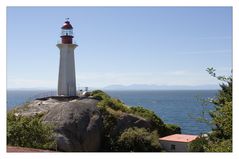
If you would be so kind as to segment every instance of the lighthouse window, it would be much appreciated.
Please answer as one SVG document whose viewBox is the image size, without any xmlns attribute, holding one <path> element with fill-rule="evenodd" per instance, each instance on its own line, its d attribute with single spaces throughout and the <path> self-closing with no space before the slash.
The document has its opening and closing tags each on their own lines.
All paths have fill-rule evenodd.
<svg viewBox="0 0 239 159">
<path fill-rule="evenodd" d="M 72 36 L 73 35 L 73 31 L 71 30 L 62 30 L 61 36 L 62 34 L 63 36 L 65 35 L 69 36 L 68 35 Z"/>
<path fill-rule="evenodd" d="M 61 35 L 65 35 L 65 30 L 62 30 L 62 31 Z"/>
</svg>

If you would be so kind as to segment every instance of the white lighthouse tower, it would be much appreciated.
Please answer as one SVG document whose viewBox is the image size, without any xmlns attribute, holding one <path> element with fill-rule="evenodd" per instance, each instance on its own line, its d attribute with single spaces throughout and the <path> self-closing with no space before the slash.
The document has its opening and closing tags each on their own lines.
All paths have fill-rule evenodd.
<svg viewBox="0 0 239 159">
<path fill-rule="evenodd" d="M 76 96 L 76 85 L 75 70 L 74 51 L 74 50 L 78 45 L 72 43 L 73 35 L 73 28 L 69 21 L 67 19 L 61 28 L 62 29 L 61 36 L 61 41 L 57 46 L 60 50 L 60 62 L 59 67 L 58 86 L 58 95 L 61 96 Z"/>
</svg>

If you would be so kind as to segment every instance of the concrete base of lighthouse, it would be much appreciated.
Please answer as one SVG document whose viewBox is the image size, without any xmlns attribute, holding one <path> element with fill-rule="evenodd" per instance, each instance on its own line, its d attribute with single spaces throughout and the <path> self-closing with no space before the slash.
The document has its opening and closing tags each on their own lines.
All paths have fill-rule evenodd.
<svg viewBox="0 0 239 159">
<path fill-rule="evenodd" d="M 75 96 L 77 95 L 76 88 L 75 69 L 74 54 L 74 49 L 79 45 L 73 44 L 57 44 L 57 46 L 60 50 L 60 63 L 59 67 L 58 86 L 58 95 L 61 96 Z"/>
</svg>

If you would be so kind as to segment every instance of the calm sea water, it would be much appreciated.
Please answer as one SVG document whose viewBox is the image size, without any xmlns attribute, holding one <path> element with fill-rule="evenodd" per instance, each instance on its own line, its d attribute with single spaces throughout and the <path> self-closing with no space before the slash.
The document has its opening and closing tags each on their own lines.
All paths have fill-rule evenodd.
<svg viewBox="0 0 239 159">
<path fill-rule="evenodd" d="M 204 109 L 211 110 L 213 109 L 213 105 L 203 106 L 201 99 L 213 98 L 216 95 L 217 91 L 213 90 L 199 90 L 193 91 L 185 90 L 181 91 L 177 90 L 175 91 L 172 90 L 168 91 L 105 91 L 110 95 L 115 98 L 117 98 L 124 102 L 125 104 L 133 106 L 142 106 L 149 109 L 153 111 L 166 123 L 176 124 L 180 126 L 182 130 L 182 133 L 191 134 L 198 134 L 207 132 L 211 130 L 210 126 L 204 123 L 197 121 L 197 119 L 200 115 L 200 114 Z M 23 104 L 27 101 L 35 99 L 37 97 L 42 97 L 51 95 L 55 95 L 57 93 L 54 91 L 14 91 L 12 90 L 7 92 L 7 104 L 8 110 L 14 108 L 15 106 Z M 206 118 L 210 119 L 209 115 L 206 113 Z"/>
</svg>

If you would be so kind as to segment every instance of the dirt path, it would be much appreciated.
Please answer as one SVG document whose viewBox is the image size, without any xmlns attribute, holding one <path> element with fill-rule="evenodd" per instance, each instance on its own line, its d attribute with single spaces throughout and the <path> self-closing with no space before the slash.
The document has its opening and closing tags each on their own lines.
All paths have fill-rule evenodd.
<svg viewBox="0 0 239 159">
<path fill-rule="evenodd" d="M 54 152 L 54 151 L 39 149 L 28 148 L 22 147 L 8 146 L 7 147 L 7 152 Z"/>
</svg>

